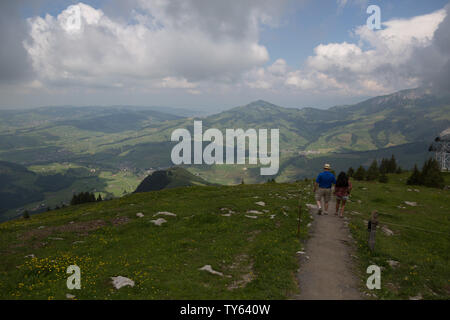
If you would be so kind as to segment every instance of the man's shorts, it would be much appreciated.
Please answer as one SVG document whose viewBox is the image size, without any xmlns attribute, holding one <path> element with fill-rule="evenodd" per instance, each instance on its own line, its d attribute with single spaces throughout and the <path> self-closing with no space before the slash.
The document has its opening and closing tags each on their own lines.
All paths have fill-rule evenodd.
<svg viewBox="0 0 450 320">
<path fill-rule="evenodd" d="M 336 200 L 343 200 L 347 201 L 349 198 L 349 196 L 336 196 Z"/>
<path fill-rule="evenodd" d="M 331 197 L 331 188 L 328 189 L 324 188 L 320 188 L 316 191 L 315 196 L 315 200 L 320 202 L 323 196 L 325 202 L 329 202 Z"/>
</svg>

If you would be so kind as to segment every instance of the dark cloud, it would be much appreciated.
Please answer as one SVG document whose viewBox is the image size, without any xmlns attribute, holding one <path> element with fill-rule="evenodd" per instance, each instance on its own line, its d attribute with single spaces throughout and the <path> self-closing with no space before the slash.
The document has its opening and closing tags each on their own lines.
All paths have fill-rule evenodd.
<svg viewBox="0 0 450 320">
<path fill-rule="evenodd" d="M 20 0 L 6 0 L 0 1 L 0 83 L 4 84 L 9 82 L 13 84 L 30 78 L 32 74 L 32 70 L 30 62 L 28 58 L 27 53 L 23 46 L 23 42 L 27 35 L 27 28 L 25 19 L 21 16 L 20 9 L 24 2 Z"/>
<path fill-rule="evenodd" d="M 425 48 L 417 50 L 414 54 L 409 64 L 415 75 L 420 78 L 424 86 L 430 86 L 438 91 L 450 92 L 450 4 L 445 7 L 446 12 L 446 16 L 443 21 L 439 24 L 438 28 L 435 32 L 433 40 L 431 44 Z"/>
<path fill-rule="evenodd" d="M 433 43 L 437 51 L 441 54 L 443 62 L 442 67 L 438 69 L 434 77 L 431 78 L 432 85 L 437 88 L 449 92 L 450 90 L 450 5 L 447 5 L 446 8 L 447 15 L 443 22 L 439 26 L 438 30 L 436 31 L 435 36 Z"/>
</svg>

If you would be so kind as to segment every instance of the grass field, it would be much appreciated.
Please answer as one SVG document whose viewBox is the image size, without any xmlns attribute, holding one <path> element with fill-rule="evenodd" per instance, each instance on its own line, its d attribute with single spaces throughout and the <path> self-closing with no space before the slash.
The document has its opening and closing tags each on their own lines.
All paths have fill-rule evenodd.
<svg viewBox="0 0 450 320">
<path fill-rule="evenodd" d="M 191 187 L 128 195 L 122 198 L 104 202 L 70 207 L 34 216 L 28 220 L 21 219 L 0 224 L 0 299 L 65 299 L 67 293 L 74 294 L 77 299 L 287 299 L 298 291 L 295 276 L 298 265 L 296 252 L 303 249 L 303 242 L 307 237 L 307 225 L 311 220 L 309 214 L 303 214 L 300 240 L 296 238 L 298 200 L 300 196 L 303 205 L 313 202 L 310 182 L 293 183 L 269 183 L 254 185 Z M 382 267 L 381 290 L 362 289 L 371 297 L 378 299 L 450 299 L 450 218 L 449 191 L 406 185 L 407 173 L 399 175 L 390 175 L 388 184 L 354 181 L 354 189 L 345 214 L 350 218 L 349 226 L 357 247 L 358 274 L 363 283 L 367 280 L 366 268 L 373 264 Z M 380 212 L 375 251 L 370 253 L 367 246 L 367 221 L 371 211 L 376 209 Z M 66 288 L 66 268 L 74 263 L 81 268 L 82 289 L 71 291 Z M 110 277 L 120 275 L 133 279 L 137 285 L 116 290 L 112 286 Z M 177 217 L 164 217 L 168 222 L 159 227 L 151 223 L 154 214 L 161 211 L 175 212 Z M 213 269 L 223 273 L 223 277 L 198 270 L 205 265 L 211 265 Z M 391 236 L 383 233 L 382 226 L 394 232 Z M 408 206 L 405 201 L 417 202 L 417 206 Z M 248 210 L 258 210 L 261 214 L 247 213 Z M 256 205 L 257 201 L 265 201 L 265 206 Z M 135 215 L 140 212 L 144 214 L 144 219 Z M 256 220 L 245 215 L 257 216 Z M 25 258 L 33 253 L 34 258 Z M 450 177 L 446 175 L 447 185 Z"/>
<path fill-rule="evenodd" d="M 76 295 L 76 299 L 285 299 L 297 290 L 295 275 L 297 268 L 296 252 L 302 249 L 302 242 L 307 236 L 307 224 L 311 221 L 308 214 L 303 215 L 301 241 L 296 237 L 299 193 L 304 204 L 311 201 L 310 186 L 304 183 L 294 184 L 267 183 L 259 185 L 244 185 L 225 187 L 196 187 L 180 188 L 126 196 L 122 198 L 95 204 L 75 206 L 34 216 L 28 220 L 17 220 L 0 224 L 0 299 L 66 299 L 67 292 Z M 81 268 L 82 290 L 69 291 L 66 286 L 66 268 L 74 263 Z M 119 275 L 135 280 L 136 286 L 114 290 L 110 278 Z M 164 217 L 168 222 L 159 227 L 151 223 L 152 216 L 159 211 L 175 212 L 177 217 Z M 205 265 L 211 265 L 213 269 L 223 273 L 223 277 L 198 270 Z M 247 210 L 258 210 L 262 214 L 250 214 Z M 135 215 L 140 211 L 146 216 L 140 219 Z M 265 201 L 265 206 L 256 205 L 257 201 Z M 24 258 L 32 253 L 35 258 Z M 256 219 L 245 216 L 254 215 Z"/>
<path fill-rule="evenodd" d="M 352 201 L 347 207 L 351 217 L 350 228 L 357 243 L 359 263 L 360 278 L 367 279 L 366 268 L 373 264 L 382 267 L 381 280 L 381 290 L 375 290 L 376 297 L 383 299 L 407 299 L 411 298 L 436 299 L 450 299 L 450 192 L 421 186 L 407 186 L 405 182 L 409 173 L 398 175 L 389 175 L 390 182 L 386 184 L 375 182 L 363 182 L 353 181 L 354 188 L 352 194 Z M 376 245 L 373 254 L 368 248 L 367 242 L 368 238 L 367 223 L 371 210 L 378 210 L 380 223 L 376 236 Z M 380 230 L 384 226 L 395 233 L 390 236 Z M 405 201 L 416 202 L 417 206 L 406 205 Z M 446 185 L 450 184 L 450 175 L 446 175 Z M 390 266 L 389 260 L 394 261 Z M 366 289 L 368 293 L 375 293 Z"/>
</svg>

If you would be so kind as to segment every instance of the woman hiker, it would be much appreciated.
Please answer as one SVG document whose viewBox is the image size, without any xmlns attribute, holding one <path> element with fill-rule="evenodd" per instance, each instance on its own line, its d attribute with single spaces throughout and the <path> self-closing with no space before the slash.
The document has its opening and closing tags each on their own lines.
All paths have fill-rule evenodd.
<svg viewBox="0 0 450 320">
<path fill-rule="evenodd" d="M 342 219 L 343 215 L 345 206 L 350 194 L 352 187 L 352 185 L 348 177 L 345 172 L 341 172 L 338 176 L 337 181 L 335 187 L 335 191 L 334 193 L 336 197 L 336 210 L 335 215 L 339 215 Z M 339 208 L 341 204 L 341 209 L 339 213 Z"/>
</svg>

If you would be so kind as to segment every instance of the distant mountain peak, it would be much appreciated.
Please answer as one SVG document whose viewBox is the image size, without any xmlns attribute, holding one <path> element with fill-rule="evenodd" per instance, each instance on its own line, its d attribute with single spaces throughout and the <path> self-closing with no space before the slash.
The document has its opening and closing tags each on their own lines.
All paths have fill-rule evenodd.
<svg viewBox="0 0 450 320">
<path fill-rule="evenodd" d="M 278 106 L 271 103 L 267 101 L 261 99 L 254 101 L 244 106 L 247 107 L 264 107 L 275 108 L 279 108 Z"/>
</svg>

